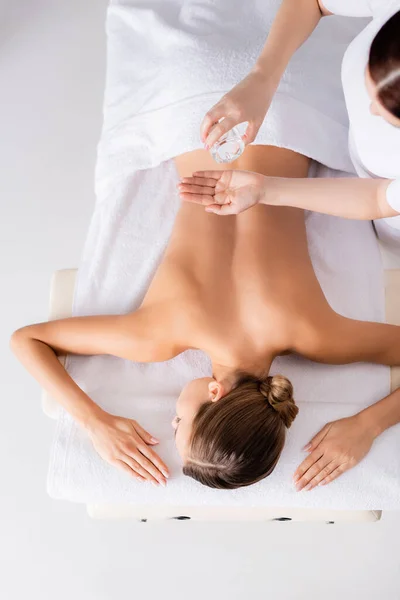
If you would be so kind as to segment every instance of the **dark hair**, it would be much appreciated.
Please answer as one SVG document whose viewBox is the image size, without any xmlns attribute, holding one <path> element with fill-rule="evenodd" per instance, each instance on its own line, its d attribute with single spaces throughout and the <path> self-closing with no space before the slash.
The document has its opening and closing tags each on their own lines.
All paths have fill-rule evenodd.
<svg viewBox="0 0 400 600">
<path fill-rule="evenodd" d="M 377 96 L 382 105 L 393 115 L 400 118 L 400 11 L 398 11 L 385 23 L 377 34 L 373 41 L 370 49 L 369 62 L 369 71 L 371 78 L 377 87 Z"/>
<path fill-rule="evenodd" d="M 242 375 L 234 388 L 217 402 L 207 402 L 202 405 L 194 420 L 189 455 L 183 469 L 183 473 L 212 488 L 233 489 L 252 484 L 269 475 L 276 466 L 284 445 L 286 428 L 289 428 L 298 411 L 293 398 L 293 387 L 289 380 L 279 375 L 261 380 L 249 375 Z"/>
</svg>

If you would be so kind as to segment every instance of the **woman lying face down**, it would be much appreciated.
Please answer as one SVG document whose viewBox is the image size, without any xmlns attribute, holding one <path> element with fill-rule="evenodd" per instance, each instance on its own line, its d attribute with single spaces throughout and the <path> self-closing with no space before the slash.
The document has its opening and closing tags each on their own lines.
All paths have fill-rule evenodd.
<svg viewBox="0 0 400 600">
<path fill-rule="evenodd" d="M 285 442 L 285 430 L 290 427 L 298 411 L 293 398 L 293 386 L 284 376 L 268 376 L 262 379 L 249 375 L 238 373 L 219 382 L 212 378 L 203 378 L 194 380 L 185 386 L 180 395 L 176 407 L 177 414 L 173 422 L 177 449 L 183 461 L 183 473 L 212 488 L 232 489 L 252 484 L 269 475 L 276 466 Z"/>
<path fill-rule="evenodd" d="M 185 201 L 178 212 L 167 249 L 140 307 L 130 314 L 73 318 L 23 327 L 12 336 L 12 348 L 20 360 L 38 381 L 72 416 L 87 432 L 95 448 L 103 459 L 141 481 L 165 485 L 169 474 L 167 466 L 154 450 L 157 441 L 135 421 L 110 414 L 99 407 L 72 379 L 58 360 L 58 354 L 111 355 L 135 362 L 158 362 L 167 361 L 189 349 L 200 349 L 211 359 L 213 377 L 194 380 L 183 389 L 177 404 L 176 443 L 183 462 L 184 473 L 211 487 L 232 489 L 258 481 L 272 472 L 283 449 L 286 428 L 290 426 L 297 413 L 291 384 L 282 376 L 269 377 L 269 371 L 275 358 L 284 354 L 293 353 L 318 362 L 334 364 L 368 362 L 392 365 L 400 363 L 400 327 L 348 319 L 335 312 L 328 303 L 317 280 L 309 254 L 303 210 L 282 207 L 255 206 L 239 215 L 223 217 L 205 212 L 204 207 Z M 352 417 L 331 423 L 312 441 L 309 456 L 295 473 L 299 489 L 327 483 L 362 460 L 378 434 L 400 420 L 400 392 L 395 393 Z M 234 166 L 241 171 L 279 177 L 307 177 L 308 159 L 288 150 L 264 146 L 248 147 Z M 209 154 L 201 150 L 176 158 L 180 177 L 191 175 L 195 169 L 210 169 L 213 165 Z M 214 199 L 216 179 L 204 177 L 191 183 L 190 192 Z"/>
</svg>

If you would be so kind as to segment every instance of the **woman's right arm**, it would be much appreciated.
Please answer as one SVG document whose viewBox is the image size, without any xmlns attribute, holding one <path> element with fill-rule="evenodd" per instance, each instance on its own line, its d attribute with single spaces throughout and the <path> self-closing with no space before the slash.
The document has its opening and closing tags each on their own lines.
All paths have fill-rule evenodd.
<svg viewBox="0 0 400 600">
<path fill-rule="evenodd" d="M 249 125 L 246 132 L 245 142 L 250 143 L 254 140 L 263 121 L 281 78 L 291 58 L 295 52 L 310 36 L 324 14 L 331 14 L 326 12 L 317 0 L 283 0 L 280 8 L 274 21 L 263 49 L 251 73 L 222 98 L 206 115 L 201 126 L 201 132 L 202 142 L 209 148 L 225 133 L 235 126 L 242 122 L 248 121 Z M 221 118 L 225 120 L 218 123 Z"/>
<path fill-rule="evenodd" d="M 273 23 L 266 42 L 256 64 L 256 69 L 265 74 L 277 86 L 293 55 L 310 36 L 318 24 L 322 16 L 329 14 L 318 0 L 283 0 Z"/>
<path fill-rule="evenodd" d="M 80 317 L 53 321 L 28 326 L 16 331 L 11 338 L 11 348 L 20 361 L 39 383 L 60 405 L 64 407 L 81 426 L 87 430 L 99 454 L 110 463 L 124 469 L 137 477 L 165 484 L 165 478 L 163 474 L 168 472 L 166 466 L 148 446 L 157 442 L 134 421 L 110 415 L 101 409 L 73 380 L 58 360 L 58 356 L 66 353 L 85 355 L 109 354 L 130 360 L 144 362 L 170 358 L 169 352 L 165 352 L 165 357 L 160 355 L 160 348 L 149 338 L 146 314 L 139 311 L 128 315 L 110 316 Z"/>
</svg>

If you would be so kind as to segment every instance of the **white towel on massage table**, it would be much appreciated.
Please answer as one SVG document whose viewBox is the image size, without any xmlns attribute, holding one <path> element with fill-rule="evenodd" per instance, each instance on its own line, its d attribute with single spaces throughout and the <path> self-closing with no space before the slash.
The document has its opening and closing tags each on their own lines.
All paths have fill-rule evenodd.
<svg viewBox="0 0 400 600">
<path fill-rule="evenodd" d="M 277 468 L 270 477 L 254 486 L 231 492 L 211 490 L 183 476 L 174 444 L 171 425 L 176 397 L 184 383 L 194 377 L 208 373 L 208 362 L 200 352 L 189 352 L 169 362 L 149 365 L 131 363 L 111 357 L 69 357 L 69 372 L 96 402 L 111 412 L 136 419 L 153 434 L 162 440 L 158 450 L 173 472 L 166 490 L 139 483 L 105 463 L 97 456 L 85 434 L 62 411 L 57 427 L 49 474 L 49 492 L 53 497 L 89 503 L 110 502 L 144 505 L 224 505 L 314 507 L 345 509 L 400 508 L 400 437 L 395 427 L 378 439 L 367 458 L 353 470 L 328 486 L 309 493 L 296 494 L 291 483 L 292 473 L 305 455 L 301 449 L 327 421 L 353 414 L 363 407 L 385 396 L 388 391 L 388 368 L 361 364 L 346 366 L 318 365 L 296 357 L 281 357 L 273 364 L 273 372 L 282 372 L 293 381 L 300 412 L 289 433 L 286 447 Z M 168 162 L 152 170 L 138 172 L 118 182 L 113 199 L 97 204 L 78 277 L 74 314 L 125 313 L 139 305 L 164 250 L 179 202 L 176 194 L 174 165 Z M 383 316 L 383 283 L 379 253 L 370 224 L 311 214 L 306 219 L 312 259 L 319 279 L 332 306 L 342 314 L 367 320 L 381 320 Z"/>
<path fill-rule="evenodd" d="M 158 163 L 178 153 L 199 147 L 198 128 L 200 117 L 217 96 L 242 76 L 257 53 L 277 2 L 247 2 L 245 14 L 241 2 L 185 2 L 179 13 L 180 2 L 112 2 L 108 17 L 109 50 L 104 130 L 100 144 L 95 186 L 98 198 L 78 277 L 74 310 L 76 315 L 126 312 L 139 305 L 164 251 L 179 203 L 175 190 L 176 174 L 172 162 Z M 290 431 L 282 459 L 272 476 L 256 485 L 230 492 L 211 490 L 182 475 L 170 425 L 176 397 L 185 381 L 208 372 L 208 362 L 200 352 L 189 352 L 165 364 L 137 365 L 112 357 L 69 357 L 68 371 L 96 402 L 111 412 L 134 418 L 162 440 L 158 451 L 171 468 L 172 476 L 166 490 L 139 483 L 100 460 L 86 436 L 62 410 L 60 414 L 50 464 L 48 486 L 51 496 L 79 502 L 107 502 L 143 504 L 325 507 L 348 509 L 400 508 L 399 436 L 396 428 L 381 436 L 364 462 L 329 486 L 307 494 L 296 494 L 290 481 L 294 470 L 304 455 L 300 449 L 325 422 L 351 414 L 387 394 L 389 379 L 388 368 L 361 364 L 343 367 L 317 365 L 293 356 L 278 359 L 273 366 L 273 372 L 281 372 L 292 379 L 301 411 Z M 260 133 L 260 141 L 299 150 L 333 166 L 346 166 L 345 111 L 341 103 L 338 56 L 344 49 L 343 39 L 355 25 L 343 23 L 343 30 L 337 29 L 337 21 L 328 19 L 332 26 L 329 46 L 333 77 L 327 79 L 328 70 L 320 58 L 323 46 L 310 55 L 305 75 L 299 66 L 287 78 L 271 116 Z M 378 250 L 370 225 L 311 214 L 307 221 L 310 251 L 319 280 L 333 308 L 347 316 L 368 320 L 383 320 L 383 278 Z M 330 96 L 305 102 L 314 78 L 329 84 Z M 161 80 L 165 83 L 166 99 L 159 98 Z M 228 20 L 219 13 L 229 9 Z M 152 52 L 165 62 L 157 63 Z"/>
<path fill-rule="evenodd" d="M 111 0 L 107 20 L 108 46 L 108 62 L 103 133 L 98 152 L 98 166 L 103 184 L 106 172 L 117 173 L 124 163 L 123 158 L 130 159 L 135 169 L 151 168 L 176 155 L 200 147 L 199 125 L 207 110 L 250 71 L 263 45 L 281 0 L 161 0 Z M 296 150 L 332 168 L 354 172 L 348 153 L 348 123 L 340 79 L 341 62 L 345 50 L 355 35 L 361 31 L 367 20 L 331 17 L 323 20 L 311 37 L 294 56 L 285 74 L 257 139 L 257 143 L 276 145 Z"/>
</svg>

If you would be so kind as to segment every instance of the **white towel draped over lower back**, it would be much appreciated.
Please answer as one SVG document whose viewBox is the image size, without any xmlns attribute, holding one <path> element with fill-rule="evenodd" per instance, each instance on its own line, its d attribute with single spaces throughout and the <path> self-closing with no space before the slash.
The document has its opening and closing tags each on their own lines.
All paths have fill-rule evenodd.
<svg viewBox="0 0 400 600">
<path fill-rule="evenodd" d="M 122 153 L 128 156 L 134 169 L 151 168 L 176 155 L 202 147 L 199 132 L 200 123 L 208 109 L 248 73 L 258 58 L 281 0 L 135 0 L 114 1 L 110 4 L 107 21 L 108 43 L 108 65 L 103 135 L 99 146 L 98 165 L 103 174 L 106 168 L 118 170 Z M 289 148 L 306 155 L 332 168 L 354 172 L 347 148 L 348 122 L 340 81 L 340 72 L 342 57 L 349 43 L 365 24 L 365 20 L 331 17 L 322 21 L 311 37 L 295 55 L 286 72 L 256 142 Z"/>
</svg>

